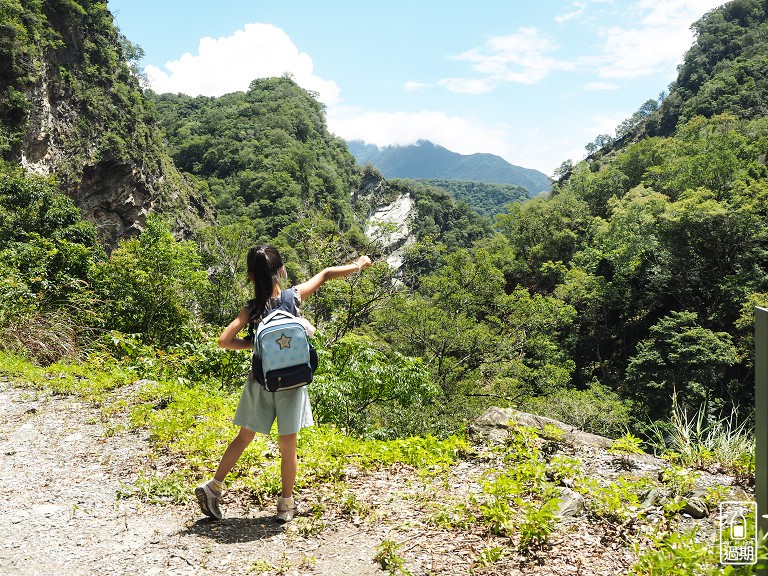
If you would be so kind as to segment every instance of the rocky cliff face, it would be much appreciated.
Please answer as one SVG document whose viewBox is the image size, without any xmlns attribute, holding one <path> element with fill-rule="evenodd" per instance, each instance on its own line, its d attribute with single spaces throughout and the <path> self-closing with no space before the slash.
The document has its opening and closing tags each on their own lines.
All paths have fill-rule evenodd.
<svg viewBox="0 0 768 576">
<path fill-rule="evenodd" d="M 95 224 L 102 240 L 109 244 L 115 244 L 119 238 L 132 235 L 140 230 L 146 216 L 155 206 L 153 189 L 155 180 L 131 162 L 114 160 L 90 162 L 86 160 L 74 166 L 73 176 L 66 175 L 62 184 L 63 191 L 73 198 L 86 219 Z M 26 94 L 30 107 L 26 128 L 17 156 L 25 170 L 32 173 L 57 175 L 61 166 L 71 163 L 67 143 L 82 112 L 66 93 L 50 90 L 47 74 L 43 73 L 35 83 L 28 87 Z M 82 142 L 83 151 L 86 158 L 94 157 L 93 142 Z"/>
<path fill-rule="evenodd" d="M 94 223 L 103 242 L 113 247 L 119 239 L 138 234 L 150 212 L 161 212 L 170 217 L 179 236 L 185 236 L 202 222 L 214 220 L 213 211 L 207 202 L 177 170 L 165 151 L 149 105 L 124 59 L 120 38 L 105 3 L 67 4 L 47 1 L 36 15 L 30 6 L 19 17 L 19 24 L 26 27 L 29 38 L 44 39 L 38 51 L 21 44 L 13 45 L 16 51 L 31 57 L 25 66 L 7 67 L 5 74 L 0 74 L 0 93 L 12 92 L 26 114 L 8 131 L 16 135 L 4 156 L 9 160 L 18 162 L 29 172 L 55 175 L 63 192 L 72 197 L 86 219 Z M 7 124 L 14 116 L 8 113 L 3 120 Z"/>
<path fill-rule="evenodd" d="M 368 237 L 379 246 L 389 265 L 397 269 L 402 265 L 404 250 L 417 239 L 412 229 L 412 218 L 415 208 L 415 200 L 411 190 L 390 190 L 382 176 L 376 173 L 368 173 L 363 176 L 359 190 L 353 195 L 353 205 L 367 212 L 365 232 Z"/>
</svg>

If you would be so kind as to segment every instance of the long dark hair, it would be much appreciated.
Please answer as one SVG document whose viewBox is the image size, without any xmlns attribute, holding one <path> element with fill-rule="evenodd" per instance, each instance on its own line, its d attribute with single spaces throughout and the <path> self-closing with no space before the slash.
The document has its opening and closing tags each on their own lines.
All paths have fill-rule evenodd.
<svg viewBox="0 0 768 576">
<path fill-rule="evenodd" d="M 253 282 L 254 290 L 254 304 L 251 319 L 254 320 L 262 317 L 276 285 L 280 284 L 280 277 L 283 261 L 277 249 L 270 245 L 262 245 L 251 248 L 247 255 L 247 268 L 249 279 Z"/>
</svg>

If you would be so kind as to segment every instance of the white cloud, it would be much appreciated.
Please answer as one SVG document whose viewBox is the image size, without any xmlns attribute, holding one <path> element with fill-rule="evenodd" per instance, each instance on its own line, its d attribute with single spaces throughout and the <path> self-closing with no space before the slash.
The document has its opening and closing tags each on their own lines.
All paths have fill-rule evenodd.
<svg viewBox="0 0 768 576">
<path fill-rule="evenodd" d="M 340 90 L 334 82 L 323 79 L 313 74 L 313 61 L 306 53 L 300 52 L 283 30 L 272 25 L 255 23 L 247 25 L 230 36 L 216 39 L 205 37 L 200 40 L 197 56 L 187 52 L 178 59 L 165 64 L 165 70 L 151 65 L 145 68 L 152 89 L 159 93 L 170 92 L 179 92 L 191 95 L 217 96 L 236 91 L 246 91 L 253 79 L 291 74 L 297 83 L 304 88 L 318 93 L 320 100 L 327 104 L 332 104 L 338 101 Z"/>
<path fill-rule="evenodd" d="M 411 92 L 420 91 L 425 89 L 429 87 L 429 84 L 413 81 L 409 81 L 405 83 L 404 87 L 407 91 Z"/>
<path fill-rule="evenodd" d="M 498 81 L 492 78 L 471 79 L 463 78 L 443 78 L 437 82 L 438 85 L 444 87 L 452 92 L 464 94 L 481 94 L 490 92 L 498 85 Z"/>
<path fill-rule="evenodd" d="M 607 91 L 616 90 L 620 88 L 619 84 L 604 82 L 590 82 L 584 85 L 584 90 L 589 91 Z"/>
<path fill-rule="evenodd" d="M 650 75 L 665 70 L 674 70 L 674 66 L 682 60 L 682 55 L 691 47 L 694 37 L 690 27 L 692 23 L 700 18 L 708 11 L 724 3 L 722 0 L 666 0 L 662 3 L 655 0 L 640 0 L 630 8 L 639 26 L 628 28 L 616 26 L 602 30 L 601 34 L 605 39 L 603 50 L 604 63 L 596 70 L 601 78 L 634 78 Z"/>
<path fill-rule="evenodd" d="M 688 27 L 710 10 L 726 3 L 722 0 L 666 0 L 662 2 L 655 0 L 638 0 L 637 5 L 637 10 L 648 10 L 642 23 L 648 26 L 675 27 Z"/>
<path fill-rule="evenodd" d="M 598 68 L 598 75 L 603 78 L 633 78 L 648 76 L 661 69 L 673 69 L 674 64 L 680 60 L 682 55 L 690 45 L 692 37 L 689 33 L 660 28 L 633 29 L 629 30 L 618 27 L 612 27 L 603 32 L 606 38 L 603 50 L 606 64 Z"/>
<path fill-rule="evenodd" d="M 338 106 L 328 109 L 327 118 L 329 130 L 347 140 L 361 140 L 380 146 L 395 144 L 403 145 L 412 144 L 421 139 L 425 139 L 460 153 L 471 153 L 499 148 L 504 145 L 506 134 L 502 128 L 488 128 L 468 119 L 457 116 L 450 116 L 440 111 L 404 112 L 389 112 L 367 111 L 349 107 Z"/>
<path fill-rule="evenodd" d="M 570 20 L 577 18 L 582 15 L 585 11 L 587 6 L 584 2 L 575 1 L 571 3 L 573 8 L 570 12 L 568 12 L 555 16 L 555 20 L 558 24 L 562 24 Z"/>
<path fill-rule="evenodd" d="M 437 84 L 455 92 L 475 94 L 489 92 L 501 83 L 508 82 L 524 84 L 537 84 L 554 70 L 573 68 L 570 63 L 547 56 L 558 48 L 554 42 L 542 36 L 537 28 L 520 28 L 516 33 L 505 36 L 498 36 L 490 38 L 483 47 L 471 49 L 455 57 L 456 60 L 470 62 L 474 71 L 479 73 L 482 77 L 473 79 L 463 78 L 446 78 L 439 80 Z"/>
</svg>

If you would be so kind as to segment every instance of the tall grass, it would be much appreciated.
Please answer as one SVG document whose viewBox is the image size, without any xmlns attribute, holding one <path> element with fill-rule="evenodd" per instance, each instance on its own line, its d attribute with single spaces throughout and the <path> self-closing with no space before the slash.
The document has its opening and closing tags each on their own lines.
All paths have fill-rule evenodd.
<svg viewBox="0 0 768 576">
<path fill-rule="evenodd" d="M 85 323 L 83 319 L 89 313 L 74 307 L 45 310 L 35 310 L 9 318 L 4 325 L 0 326 L 0 349 L 20 354 L 29 358 L 40 365 L 46 366 L 59 362 L 73 362 L 82 358 L 86 352 L 87 344 L 93 337 L 94 330 Z"/>
<path fill-rule="evenodd" d="M 751 419 L 740 420 L 735 407 L 730 414 L 714 417 L 708 413 L 707 407 L 704 403 L 692 414 L 673 397 L 672 411 L 667 427 L 657 423 L 652 424 L 649 429 L 649 441 L 656 452 L 681 465 L 698 468 L 718 467 L 723 471 L 745 477 L 754 476 L 755 464 L 755 442 L 753 430 L 749 424 Z"/>
</svg>

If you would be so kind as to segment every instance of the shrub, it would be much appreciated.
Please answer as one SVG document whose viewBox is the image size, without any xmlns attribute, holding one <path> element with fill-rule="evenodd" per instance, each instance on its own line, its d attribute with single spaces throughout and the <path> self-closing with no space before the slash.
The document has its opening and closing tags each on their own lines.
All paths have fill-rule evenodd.
<svg viewBox="0 0 768 576">
<path fill-rule="evenodd" d="M 432 401 L 439 391 L 430 381 L 421 360 L 395 353 L 387 355 L 373 347 L 369 341 L 360 337 L 347 336 L 328 349 L 319 348 L 321 364 L 310 391 L 316 416 L 320 422 L 333 424 L 358 434 L 369 434 L 380 437 L 395 437 L 424 432 L 423 421 L 401 417 L 405 413 L 409 414 Z"/>
<path fill-rule="evenodd" d="M 72 360 L 79 355 L 89 340 L 94 322 L 94 298 L 88 282 L 88 273 L 91 263 L 102 255 L 95 243 L 95 231 L 93 226 L 81 220 L 80 213 L 70 198 L 55 192 L 53 180 L 35 176 L 27 176 L 0 166 L 0 286 L 0 347 L 21 353 L 43 364 L 49 364 L 62 359 Z"/>
<path fill-rule="evenodd" d="M 83 328 L 69 312 L 64 310 L 55 310 L 48 312 L 36 311 L 31 313 L 15 316 L 1 327 L 3 342 L 2 347 L 28 357 L 41 364 L 46 366 L 58 361 L 74 360 L 80 356 L 82 351 L 80 336 Z"/>
<path fill-rule="evenodd" d="M 207 279 L 200 262 L 200 257 L 194 243 L 187 241 L 175 241 L 167 224 L 157 217 L 150 216 L 140 237 L 123 241 L 112 253 L 108 261 L 95 266 L 93 273 L 94 281 L 104 304 L 101 312 L 105 327 L 129 334 L 143 334 L 148 343 L 160 345 L 169 345 L 184 342 L 190 335 L 189 330 L 197 317 L 198 303 L 207 286 Z"/>
<path fill-rule="evenodd" d="M 614 438 L 623 433 L 626 429 L 630 420 L 630 406 L 620 399 L 618 395 L 594 381 L 588 390 L 570 390 L 562 391 L 543 397 L 528 399 L 522 409 L 538 414 L 559 420 L 588 432 Z"/>
</svg>

